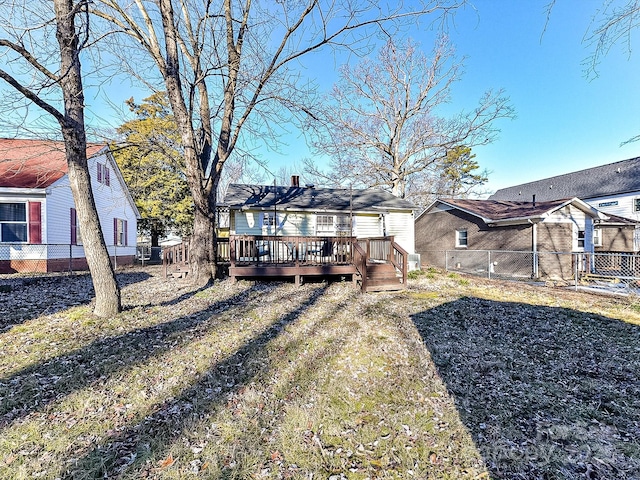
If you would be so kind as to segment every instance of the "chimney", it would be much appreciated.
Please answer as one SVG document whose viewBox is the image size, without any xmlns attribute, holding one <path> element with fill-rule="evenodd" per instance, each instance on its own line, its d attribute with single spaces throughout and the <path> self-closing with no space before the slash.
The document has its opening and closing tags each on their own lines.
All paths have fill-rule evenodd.
<svg viewBox="0 0 640 480">
<path fill-rule="evenodd" d="M 532 203 L 533 201 L 533 206 L 535 209 L 536 205 L 536 196 L 537 195 L 533 194 L 533 198 Z"/>
<path fill-rule="evenodd" d="M 301 178 L 297 175 L 292 175 L 291 178 L 291 186 L 294 187 L 299 187 L 299 178 Z"/>
</svg>

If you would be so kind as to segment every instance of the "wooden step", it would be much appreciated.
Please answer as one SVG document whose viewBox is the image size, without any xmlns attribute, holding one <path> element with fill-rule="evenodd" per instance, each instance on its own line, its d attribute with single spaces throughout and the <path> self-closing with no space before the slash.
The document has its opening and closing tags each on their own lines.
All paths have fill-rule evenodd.
<svg viewBox="0 0 640 480">
<path fill-rule="evenodd" d="M 367 266 L 367 291 L 376 291 L 399 290 L 406 287 L 401 283 L 394 266 L 390 264 L 371 264 Z"/>
<path fill-rule="evenodd" d="M 182 267 L 183 268 L 177 267 L 174 271 L 170 272 L 173 278 L 180 278 L 178 279 L 186 278 L 190 271 L 188 268 Z"/>
</svg>

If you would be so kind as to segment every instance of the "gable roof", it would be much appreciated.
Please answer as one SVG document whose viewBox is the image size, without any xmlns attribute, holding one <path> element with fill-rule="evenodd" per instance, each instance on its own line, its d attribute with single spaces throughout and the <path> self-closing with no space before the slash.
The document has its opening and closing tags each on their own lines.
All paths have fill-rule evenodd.
<svg viewBox="0 0 640 480">
<path fill-rule="evenodd" d="M 0 187 L 21 188 L 46 188 L 67 174 L 67 165 L 65 155 L 64 142 L 44 140 L 18 139 L 12 139 L 0 138 Z M 102 144 L 87 144 L 87 156 L 90 157 L 96 154 L 106 146 Z"/>
<path fill-rule="evenodd" d="M 414 206 L 410 202 L 396 197 L 385 191 L 374 189 L 345 189 L 260 185 L 230 184 L 223 203 L 234 209 L 249 208 L 266 210 L 280 207 L 295 210 L 369 211 L 374 210 L 380 211 L 391 210 L 414 210 Z"/>
<path fill-rule="evenodd" d="M 568 205 L 574 206 L 593 218 L 600 220 L 606 220 L 610 218 L 577 198 L 539 202 L 522 202 L 495 200 L 443 199 L 436 200 L 423 214 L 429 212 L 439 204 L 463 211 L 479 218 L 488 225 L 517 224 L 542 221 L 558 210 Z"/>
<path fill-rule="evenodd" d="M 577 197 L 587 199 L 632 192 L 640 190 L 640 157 L 634 158 L 583 170 L 510 187 L 498 190 L 488 198 L 493 200 L 532 201 L 534 194 L 537 201 L 545 201 L 557 199 Z"/>
</svg>

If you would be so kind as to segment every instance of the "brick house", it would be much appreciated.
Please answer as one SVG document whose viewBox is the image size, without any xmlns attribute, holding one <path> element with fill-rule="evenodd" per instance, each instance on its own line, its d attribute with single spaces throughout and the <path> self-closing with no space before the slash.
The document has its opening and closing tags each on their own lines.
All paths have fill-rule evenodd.
<svg viewBox="0 0 640 480">
<path fill-rule="evenodd" d="M 577 197 L 606 215 L 614 217 L 622 217 L 640 223 L 640 157 L 629 159 L 569 173 L 543 179 L 498 190 L 488 200 L 512 201 L 519 202 L 536 200 L 540 202 Z M 640 250 L 640 229 L 636 229 L 634 246 L 622 245 L 615 245 L 609 250 L 613 251 L 636 252 Z"/>
<path fill-rule="evenodd" d="M 422 265 L 446 266 L 445 252 L 480 250 L 541 253 L 546 252 L 574 252 L 623 251 L 633 247 L 635 223 L 626 219 L 610 215 L 606 215 L 577 198 L 539 202 L 525 202 L 492 200 L 440 199 L 436 201 L 417 217 L 415 224 L 416 252 L 420 254 Z M 524 272 L 524 276 L 566 277 L 572 270 L 571 255 L 540 255 L 540 263 Z"/>
</svg>

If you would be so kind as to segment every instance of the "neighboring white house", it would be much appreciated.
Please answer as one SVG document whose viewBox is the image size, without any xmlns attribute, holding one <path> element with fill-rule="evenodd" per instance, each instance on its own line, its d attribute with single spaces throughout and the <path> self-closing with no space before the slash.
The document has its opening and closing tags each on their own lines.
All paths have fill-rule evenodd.
<svg viewBox="0 0 640 480">
<path fill-rule="evenodd" d="M 297 179 L 292 179 L 293 186 L 278 186 L 233 184 L 229 186 L 223 204 L 228 207 L 230 218 L 229 222 L 230 234 L 297 236 L 352 236 L 363 238 L 394 236 L 395 241 L 410 254 L 414 253 L 414 206 L 406 200 L 398 198 L 385 191 L 374 189 L 342 189 L 306 187 L 297 186 Z"/>
<path fill-rule="evenodd" d="M 63 143 L 44 140 L 0 139 L 0 273 L 46 271 L 59 271 L 86 268 L 86 261 L 82 244 L 82 228 L 78 223 L 68 177 Z M 135 260 L 137 224 L 140 215 L 107 145 L 89 144 L 87 148 L 88 163 L 93 191 L 102 229 L 112 260 L 118 265 L 131 263 Z"/>
<path fill-rule="evenodd" d="M 613 215 L 640 222 L 640 157 L 626 160 L 535 181 L 498 190 L 488 199 L 510 201 L 529 202 L 536 201 L 540 202 L 577 197 L 607 215 Z M 636 230 L 634 251 L 640 250 L 640 230 Z"/>
</svg>

